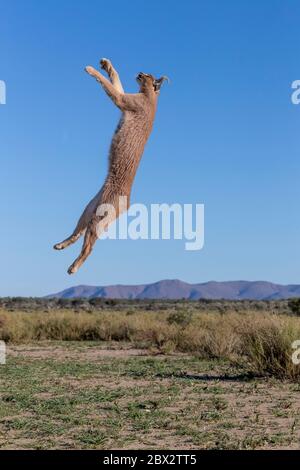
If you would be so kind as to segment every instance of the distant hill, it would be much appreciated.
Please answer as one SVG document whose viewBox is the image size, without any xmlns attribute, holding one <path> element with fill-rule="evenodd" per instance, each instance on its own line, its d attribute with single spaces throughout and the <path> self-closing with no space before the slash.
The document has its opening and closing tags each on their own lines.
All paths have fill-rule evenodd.
<svg viewBox="0 0 300 470">
<path fill-rule="evenodd" d="M 255 300 L 271 300 L 284 299 L 292 297 L 300 297 L 300 285 L 281 285 L 263 281 L 232 281 L 220 282 L 212 281 L 204 283 L 195 284 L 191 284 L 178 280 L 163 280 L 155 283 L 139 285 L 123 285 L 101 286 L 93 286 L 81 285 L 69 288 L 55 294 L 48 295 L 47 298 L 96 298 L 135 299 L 186 299 L 193 300 L 202 299 Z"/>
</svg>

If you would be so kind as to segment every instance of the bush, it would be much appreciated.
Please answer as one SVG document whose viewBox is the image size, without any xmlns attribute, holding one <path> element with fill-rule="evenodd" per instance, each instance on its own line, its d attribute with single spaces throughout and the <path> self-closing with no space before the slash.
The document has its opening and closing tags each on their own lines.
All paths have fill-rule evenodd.
<svg viewBox="0 0 300 470">
<path fill-rule="evenodd" d="M 188 311 L 179 310 L 170 314 L 169 315 L 167 318 L 167 322 L 170 324 L 175 324 L 180 325 L 183 327 L 185 327 L 191 323 L 192 317 L 192 313 Z"/>
<path fill-rule="evenodd" d="M 251 324 L 245 325 L 241 333 L 243 340 L 243 352 L 247 359 L 247 363 L 253 373 L 261 375 L 271 375 L 283 379 L 285 378 L 295 380 L 300 378 L 300 366 L 293 364 L 292 357 L 293 350 L 291 345 L 295 340 L 300 339 L 300 323 L 287 318 L 265 318 L 261 321 L 257 320 Z"/>
<path fill-rule="evenodd" d="M 288 306 L 292 313 L 296 315 L 300 315 L 300 298 L 296 298 L 294 299 L 290 299 L 288 303 Z"/>
</svg>

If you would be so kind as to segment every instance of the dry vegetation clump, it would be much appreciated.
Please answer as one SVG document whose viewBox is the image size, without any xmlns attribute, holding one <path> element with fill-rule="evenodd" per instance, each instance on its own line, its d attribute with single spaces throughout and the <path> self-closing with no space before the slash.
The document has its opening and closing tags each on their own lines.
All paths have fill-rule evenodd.
<svg viewBox="0 0 300 470">
<path fill-rule="evenodd" d="M 212 359 L 216 358 L 231 359 L 240 352 L 240 347 L 241 338 L 237 331 L 237 326 L 241 320 L 241 316 L 237 314 L 233 313 L 225 316 L 221 314 L 203 314 L 198 316 L 185 328 L 179 332 L 178 341 L 178 348 L 182 351 L 195 353 L 203 358 Z"/>
<path fill-rule="evenodd" d="M 77 341 L 127 341 L 135 347 L 153 349 L 161 353 L 182 352 L 191 354 L 204 359 L 221 359 L 247 366 L 254 374 L 267 375 L 296 380 L 300 378 L 300 366 L 294 365 L 292 361 L 293 350 L 292 345 L 293 341 L 300 339 L 300 318 L 296 316 L 280 315 L 254 311 L 246 313 L 226 313 L 198 312 L 194 309 L 189 308 L 177 310 L 159 311 L 131 310 L 123 311 L 73 312 L 69 310 L 51 311 L 47 313 L 34 311 L 30 313 L 0 311 L 0 339 L 13 343 L 20 343 L 44 340 Z"/>
<path fill-rule="evenodd" d="M 283 316 L 273 317 L 265 316 L 261 319 L 257 316 L 246 323 L 242 323 L 240 333 L 243 340 L 242 354 L 247 357 L 248 362 L 254 373 L 263 375 L 267 374 L 281 378 L 296 379 L 300 380 L 300 365 L 295 365 L 292 360 L 292 355 L 294 351 L 292 344 L 295 340 L 300 340 L 300 319 L 295 317 L 289 317 Z"/>
</svg>

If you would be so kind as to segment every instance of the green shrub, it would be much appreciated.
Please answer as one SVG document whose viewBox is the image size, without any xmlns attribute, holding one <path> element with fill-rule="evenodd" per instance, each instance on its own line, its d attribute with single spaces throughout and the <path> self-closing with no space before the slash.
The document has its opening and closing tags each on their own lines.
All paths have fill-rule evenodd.
<svg viewBox="0 0 300 470">
<path fill-rule="evenodd" d="M 167 322 L 170 324 L 175 324 L 180 325 L 184 327 L 188 326 L 191 322 L 192 318 L 192 313 L 188 311 L 178 310 L 180 311 L 172 312 L 167 318 Z"/>
<path fill-rule="evenodd" d="M 296 315 L 300 315 L 300 298 L 296 298 L 294 299 L 290 299 L 288 303 L 288 306 L 292 313 Z"/>
</svg>

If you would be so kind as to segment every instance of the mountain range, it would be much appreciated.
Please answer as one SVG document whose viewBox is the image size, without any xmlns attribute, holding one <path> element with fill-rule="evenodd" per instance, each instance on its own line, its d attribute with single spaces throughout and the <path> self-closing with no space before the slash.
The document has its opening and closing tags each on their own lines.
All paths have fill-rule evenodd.
<svg viewBox="0 0 300 470">
<path fill-rule="evenodd" d="M 104 298 L 127 299 L 186 299 L 193 300 L 202 299 L 255 300 L 273 300 L 284 299 L 292 297 L 300 297 L 300 285 L 282 285 L 264 281 L 231 281 L 221 282 L 211 281 L 204 283 L 191 284 L 178 280 L 162 280 L 151 284 L 131 285 L 93 286 L 82 285 L 71 287 L 55 294 L 48 295 L 47 298 L 92 298 L 99 297 Z"/>
</svg>

